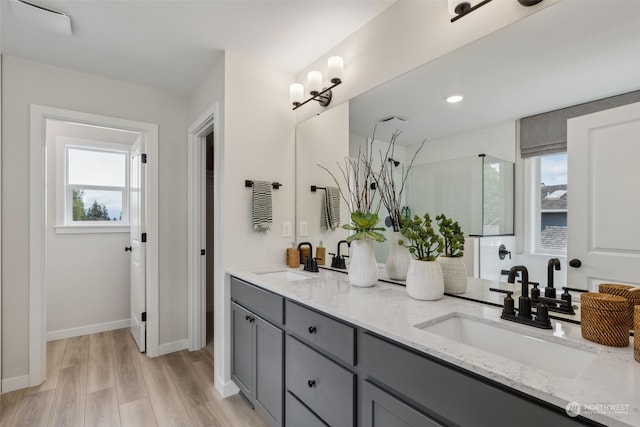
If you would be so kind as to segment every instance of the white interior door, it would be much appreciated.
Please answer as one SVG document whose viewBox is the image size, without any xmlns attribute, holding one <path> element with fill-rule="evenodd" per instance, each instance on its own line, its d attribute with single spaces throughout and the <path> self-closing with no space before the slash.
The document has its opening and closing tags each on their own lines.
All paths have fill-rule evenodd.
<svg viewBox="0 0 640 427">
<path fill-rule="evenodd" d="M 640 103 L 636 103 L 568 120 L 568 258 L 570 266 L 567 279 L 569 286 L 582 287 L 597 291 L 599 283 L 640 284 Z"/>
<path fill-rule="evenodd" d="M 130 211 L 131 259 L 130 266 L 131 280 L 130 289 L 131 293 L 130 304 L 130 330 L 141 352 L 146 351 L 146 288 L 145 247 L 143 239 L 144 209 L 144 174 L 142 168 L 142 149 L 140 137 L 132 147 L 130 157 Z"/>
</svg>

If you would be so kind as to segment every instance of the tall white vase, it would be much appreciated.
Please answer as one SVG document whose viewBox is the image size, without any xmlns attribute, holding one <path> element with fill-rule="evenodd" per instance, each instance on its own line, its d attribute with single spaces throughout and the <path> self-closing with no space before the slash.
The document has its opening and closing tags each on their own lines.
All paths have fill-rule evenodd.
<svg viewBox="0 0 640 427">
<path fill-rule="evenodd" d="M 466 268 L 462 257 L 446 257 L 442 256 L 437 259 L 441 266 L 444 280 L 445 293 L 458 294 L 466 292 L 467 288 L 467 277 Z"/>
<path fill-rule="evenodd" d="M 406 281 L 406 289 L 409 296 L 415 299 L 424 300 L 438 300 L 444 296 L 444 283 L 441 266 L 437 261 L 429 261 L 411 260 Z"/>
<path fill-rule="evenodd" d="M 385 266 L 387 275 L 390 279 L 403 281 L 406 280 L 409 265 L 412 259 L 408 249 L 404 246 L 399 245 L 398 242 L 402 237 L 401 232 L 392 232 L 388 239 L 389 243 L 389 254 Z"/>
<path fill-rule="evenodd" d="M 373 246 L 373 240 L 366 238 L 365 239 L 355 240 L 351 243 L 350 260 L 348 270 L 348 275 L 350 284 L 357 287 L 369 287 L 375 285 L 378 279 L 378 269 Z"/>
</svg>

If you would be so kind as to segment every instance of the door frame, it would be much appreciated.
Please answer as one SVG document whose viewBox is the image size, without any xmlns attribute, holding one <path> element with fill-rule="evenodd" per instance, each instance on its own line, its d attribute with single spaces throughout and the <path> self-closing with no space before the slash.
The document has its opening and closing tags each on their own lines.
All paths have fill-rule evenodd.
<svg viewBox="0 0 640 427">
<path fill-rule="evenodd" d="M 31 104 L 30 109 L 30 171 L 29 196 L 30 200 L 29 215 L 29 386 L 40 385 L 46 377 L 46 329 L 47 307 L 46 244 L 46 119 L 69 121 L 96 126 L 103 126 L 124 129 L 141 133 L 146 144 L 145 150 L 150 161 L 145 167 L 146 181 L 146 197 L 145 201 L 147 214 L 144 226 L 148 234 L 146 262 L 147 334 L 147 356 L 154 357 L 158 355 L 158 185 L 158 126 L 154 124 Z"/>
<path fill-rule="evenodd" d="M 188 350 L 195 351 L 202 349 L 206 344 L 206 293 L 206 259 L 213 259 L 214 265 L 214 314 L 220 292 L 215 284 L 224 279 L 221 267 L 220 234 L 221 212 L 220 208 L 221 192 L 221 135 L 219 121 L 219 104 L 216 102 L 203 113 L 188 129 L 188 210 L 188 247 L 187 251 L 188 267 Z M 202 154 L 206 152 L 206 137 L 212 130 L 214 135 L 213 151 L 214 179 L 213 215 L 214 239 L 213 248 L 206 248 L 206 157 Z M 217 338 L 218 334 L 214 333 L 214 352 L 218 352 Z M 201 253 L 202 248 L 206 250 L 207 255 L 203 257 Z M 214 327 L 220 323 L 214 320 Z M 214 257 L 209 257 L 212 251 Z"/>
</svg>

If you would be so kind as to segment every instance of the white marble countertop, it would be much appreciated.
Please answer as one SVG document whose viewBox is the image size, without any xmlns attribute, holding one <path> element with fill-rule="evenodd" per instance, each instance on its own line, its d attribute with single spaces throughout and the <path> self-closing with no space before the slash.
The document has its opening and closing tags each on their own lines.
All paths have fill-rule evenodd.
<svg viewBox="0 0 640 427">
<path fill-rule="evenodd" d="M 402 286 L 381 282 L 370 288 L 351 287 L 346 274 L 329 270 L 311 273 L 297 269 L 293 271 L 313 277 L 311 279 L 286 281 L 258 273 L 289 270 L 283 266 L 268 266 L 246 269 L 230 270 L 229 274 L 306 305 L 473 372 L 562 408 L 572 401 L 581 405 L 581 415 L 609 426 L 640 426 L 640 363 L 635 362 L 633 355 L 633 336 L 629 347 L 617 348 L 598 345 L 582 338 L 579 325 L 552 320 L 553 330 L 543 330 L 500 319 L 501 308 L 447 296 L 437 301 L 421 301 L 410 298 Z M 415 326 L 452 313 L 461 313 L 512 331 L 587 350 L 596 353 L 595 358 L 573 378 L 565 378 L 426 331 Z"/>
</svg>

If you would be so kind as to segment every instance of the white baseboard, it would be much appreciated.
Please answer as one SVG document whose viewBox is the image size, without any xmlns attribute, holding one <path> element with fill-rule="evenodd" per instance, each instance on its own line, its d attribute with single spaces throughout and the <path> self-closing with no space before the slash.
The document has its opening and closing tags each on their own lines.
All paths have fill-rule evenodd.
<svg viewBox="0 0 640 427">
<path fill-rule="evenodd" d="M 4 393 L 12 391 L 29 387 L 30 380 L 28 375 L 24 375 L 22 376 L 5 379 L 3 379 L 1 385 L 1 389 L 2 393 Z"/>
<path fill-rule="evenodd" d="M 159 356 L 183 350 L 188 348 L 188 339 L 184 339 L 176 341 L 159 345 L 158 352 Z"/>
<path fill-rule="evenodd" d="M 220 394 L 223 399 L 236 394 L 240 391 L 236 384 L 232 381 L 224 382 L 220 380 L 217 376 L 214 380 L 214 385 L 216 389 Z"/>
<path fill-rule="evenodd" d="M 128 328 L 130 325 L 130 319 L 125 319 L 114 321 L 101 323 L 55 331 L 47 332 L 47 341 L 60 340 L 58 339 L 70 338 L 95 333 L 104 332 L 117 329 Z"/>
</svg>

